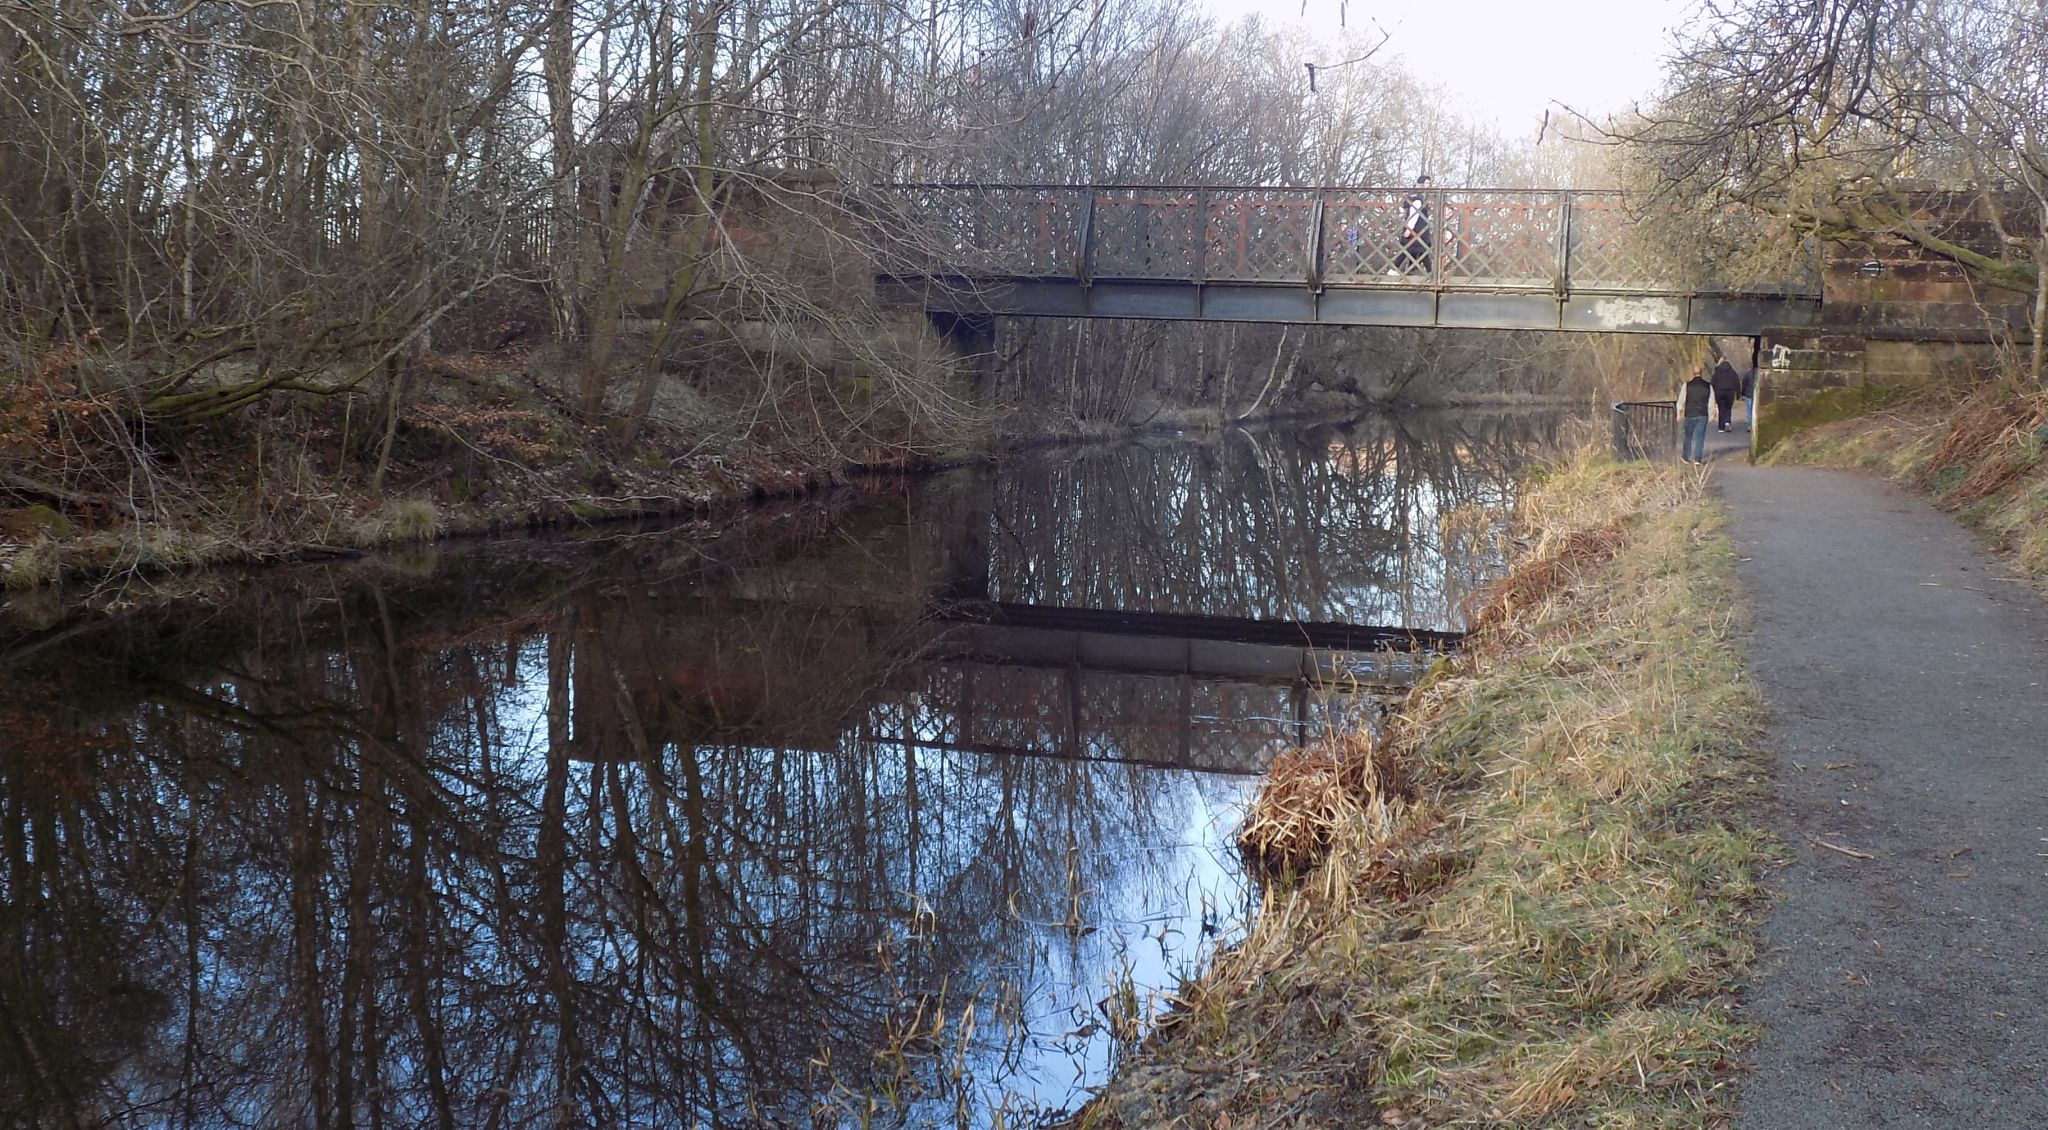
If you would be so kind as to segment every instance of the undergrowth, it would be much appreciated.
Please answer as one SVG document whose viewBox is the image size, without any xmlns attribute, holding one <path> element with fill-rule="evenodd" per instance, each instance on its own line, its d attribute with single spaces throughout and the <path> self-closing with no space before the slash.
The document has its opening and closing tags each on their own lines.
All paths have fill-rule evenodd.
<svg viewBox="0 0 2048 1130">
<path fill-rule="evenodd" d="M 1986 536 L 2038 585 L 2048 590 L 2048 391 L 2002 382 L 1950 403 L 1931 399 L 1904 411 L 1866 415 L 1817 428 L 1788 439 L 1765 460 L 1771 463 L 1854 467 L 1898 481 L 1919 490 Z"/>
<path fill-rule="evenodd" d="M 1539 540 L 1472 613 L 1479 631 L 1465 657 L 1416 688 L 1381 741 L 1354 736 L 1280 764 L 1246 825 L 1246 848 L 1276 866 L 1254 934 L 1178 994 L 1178 1009 L 1143 1055 L 1079 1121 L 1088 1126 L 1308 1127 L 1341 1125 L 1690 1127 L 1722 1124 L 1730 1111 L 1725 1083 L 1751 1033 L 1731 1012 L 1731 994 L 1750 961 L 1766 840 L 1745 814 L 1761 790 L 1757 697 L 1731 640 L 1735 587 L 1723 513 L 1683 471 L 1585 458 L 1555 470 L 1525 500 L 1519 524 Z"/>
</svg>

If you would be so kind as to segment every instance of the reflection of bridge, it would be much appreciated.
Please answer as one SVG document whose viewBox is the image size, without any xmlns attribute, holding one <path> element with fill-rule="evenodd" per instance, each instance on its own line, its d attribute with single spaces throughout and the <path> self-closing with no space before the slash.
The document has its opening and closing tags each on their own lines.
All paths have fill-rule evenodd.
<svg viewBox="0 0 2048 1130">
<path fill-rule="evenodd" d="M 649 608 L 604 627 L 604 635 L 652 663 L 623 669 L 634 719 L 624 729 L 612 722 L 613 696 L 593 691 L 594 710 L 578 708 L 571 756 L 592 762 L 634 758 L 642 748 L 743 746 L 831 752 L 862 745 L 972 754 L 1010 754 L 1232 773 L 1260 773 L 1272 755 L 1371 709 L 1373 699 L 1410 686 L 1435 653 L 1455 644 L 1456 634 L 1189 615 L 1038 607 L 981 601 L 947 602 L 922 618 L 899 609 L 739 598 L 670 613 Z M 661 640 L 690 640 L 685 649 L 659 646 Z"/>
<path fill-rule="evenodd" d="M 918 749 L 1060 757 L 1229 773 L 1258 773 L 1284 745 L 1305 745 L 1317 732 L 1350 720 L 1365 696 L 1395 694 L 1412 684 L 1431 655 L 1457 642 L 1457 634 L 1329 624 L 1301 624 L 1209 617 L 996 605 L 961 610 L 968 619 L 948 627 L 926 653 L 961 691 L 949 711 L 953 726 L 942 738 L 864 733 L 876 741 L 913 744 Z M 1020 700 L 975 693 L 991 679 L 1009 690 L 1030 687 Z"/>
<path fill-rule="evenodd" d="M 1427 192 L 1432 220 L 1431 246 L 1419 262 L 1401 247 L 1405 189 L 915 185 L 886 189 L 884 208 L 890 221 L 919 234 L 924 257 L 879 275 L 883 296 L 954 316 L 1018 315 L 1755 335 L 1765 327 L 1809 325 L 1818 316 L 1820 287 L 1811 261 L 1795 255 L 1768 281 L 1677 278 L 1633 232 L 1636 219 L 1619 193 L 1551 190 L 1434 189 Z M 1775 233 L 1762 214 L 1730 211 L 1719 219 L 1733 243 L 1759 246 Z"/>
</svg>

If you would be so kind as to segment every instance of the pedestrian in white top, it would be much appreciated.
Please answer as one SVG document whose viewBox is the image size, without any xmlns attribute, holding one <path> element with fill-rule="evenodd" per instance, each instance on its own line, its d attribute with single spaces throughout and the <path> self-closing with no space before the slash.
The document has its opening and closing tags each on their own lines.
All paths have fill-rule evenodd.
<svg viewBox="0 0 2048 1130">
<path fill-rule="evenodd" d="M 1415 190 L 1407 196 L 1402 235 L 1402 256 L 1406 271 L 1427 274 L 1430 270 L 1430 209 L 1426 193 L 1434 181 L 1430 174 L 1424 173 L 1418 176 Z"/>
</svg>

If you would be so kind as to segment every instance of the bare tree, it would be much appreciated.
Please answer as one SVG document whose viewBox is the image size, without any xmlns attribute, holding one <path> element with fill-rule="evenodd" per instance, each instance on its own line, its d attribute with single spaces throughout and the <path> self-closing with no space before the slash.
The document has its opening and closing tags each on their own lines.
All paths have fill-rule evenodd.
<svg viewBox="0 0 2048 1130">
<path fill-rule="evenodd" d="M 2048 22 L 2037 0 L 1732 0 L 1709 5 L 1699 30 L 1674 58 L 1669 94 L 1654 114 L 1622 129 L 1657 189 L 1668 198 L 1755 202 L 1791 218 L 1805 231 L 1824 238 L 1889 235 L 1952 261 L 1984 285 L 2032 297 L 2036 347 L 2031 367 L 2039 379 L 2048 247 L 2048 140 L 2042 131 L 2048 91 L 2040 76 L 2048 50 Z M 1950 238 L 1913 204 L 1911 191 L 1930 186 L 1968 190 L 2007 235 L 1991 250 Z"/>
</svg>

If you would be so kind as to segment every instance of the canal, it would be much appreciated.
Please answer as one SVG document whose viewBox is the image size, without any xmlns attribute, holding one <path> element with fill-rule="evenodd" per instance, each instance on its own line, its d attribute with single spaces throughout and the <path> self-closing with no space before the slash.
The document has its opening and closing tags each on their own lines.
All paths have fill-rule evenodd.
<svg viewBox="0 0 2048 1130">
<path fill-rule="evenodd" d="M 9 626 L 0 644 L 0 1121 L 10 1125 L 609 1127 L 1037 1124 L 1084 1101 L 1208 954 L 1240 933 L 1258 900 L 1230 845 L 1241 808 L 1272 755 L 1338 725 L 1369 725 L 1426 658 L 1332 650 L 1331 630 L 1457 630 L 1461 601 L 1503 566 L 1493 523 L 1524 464 L 1554 449 L 1557 417 L 1464 415 L 1363 421 L 1028 453 L 922 480 L 879 478 L 713 523 L 459 544 L 408 555 L 208 578 L 213 598 L 145 603 L 93 619 Z"/>
</svg>

